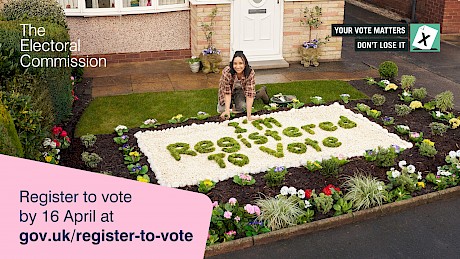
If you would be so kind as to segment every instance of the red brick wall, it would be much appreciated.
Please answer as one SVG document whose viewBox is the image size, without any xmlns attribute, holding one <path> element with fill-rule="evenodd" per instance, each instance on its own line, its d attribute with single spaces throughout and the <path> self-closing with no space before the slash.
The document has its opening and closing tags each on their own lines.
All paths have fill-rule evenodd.
<svg viewBox="0 0 460 259">
<path fill-rule="evenodd" d="M 102 58 L 106 58 L 107 63 L 115 63 L 134 62 L 151 61 L 162 60 L 166 60 L 181 59 L 190 58 L 191 54 L 191 49 L 184 49 L 182 50 L 169 50 L 148 52 L 128 53 L 121 53 L 101 54 L 89 55 L 89 57 Z M 74 57 L 86 57 L 86 55 L 80 56 L 81 55 L 71 56 Z"/>
<path fill-rule="evenodd" d="M 364 2 L 375 5 L 375 6 L 382 7 L 389 10 L 397 13 L 404 17 L 406 17 L 410 18 L 411 12 L 411 6 L 412 0 L 361 0 Z"/>
<path fill-rule="evenodd" d="M 442 23 L 442 32 L 446 34 L 460 34 L 460 1 L 458 0 L 445 0 L 445 4 L 444 15 Z"/>
<path fill-rule="evenodd" d="M 443 20 L 444 6 L 445 0 L 417 0 L 417 9 L 416 13 L 417 15 L 417 19 L 419 23 L 440 23 L 441 25 L 441 31 L 443 31 L 442 18 Z"/>
<path fill-rule="evenodd" d="M 417 0 L 416 9 L 416 18 L 419 23 L 441 23 L 441 32 L 444 34 L 456 34 L 460 33 L 460 0 Z M 363 1 L 389 10 L 397 13 L 402 16 L 410 19 L 412 14 L 412 0 L 361 0 Z"/>
</svg>

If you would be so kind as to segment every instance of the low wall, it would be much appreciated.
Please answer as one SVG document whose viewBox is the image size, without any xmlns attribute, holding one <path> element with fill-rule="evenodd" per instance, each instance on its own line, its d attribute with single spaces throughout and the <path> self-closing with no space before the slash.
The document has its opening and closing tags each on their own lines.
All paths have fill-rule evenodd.
<svg viewBox="0 0 460 259">
<path fill-rule="evenodd" d="M 190 49 L 190 18 L 189 11 L 180 11 L 176 12 L 157 13 L 151 14 L 97 17 L 67 17 L 70 35 L 73 42 L 80 38 L 81 44 L 81 51 L 73 54 L 78 55 L 87 55 L 115 53 L 151 52 L 169 50 L 185 50 Z"/>
</svg>

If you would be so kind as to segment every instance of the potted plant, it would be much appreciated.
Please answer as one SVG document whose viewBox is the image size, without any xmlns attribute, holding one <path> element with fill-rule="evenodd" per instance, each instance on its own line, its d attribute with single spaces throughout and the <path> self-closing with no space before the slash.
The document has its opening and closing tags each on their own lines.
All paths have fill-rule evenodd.
<svg viewBox="0 0 460 259">
<path fill-rule="evenodd" d="M 195 56 L 190 57 L 192 58 L 187 59 L 187 61 L 189 64 L 190 68 L 193 73 L 195 73 L 199 72 L 200 68 L 200 58 L 199 58 Z"/>
<path fill-rule="evenodd" d="M 207 23 L 201 22 L 201 28 L 205 35 L 208 45 L 206 49 L 201 52 L 199 57 L 203 65 L 203 73 L 207 74 L 211 72 L 218 73 L 220 72 L 219 68 L 219 64 L 222 62 L 222 58 L 220 54 L 222 52 L 213 46 L 212 37 L 214 33 L 213 28 L 214 24 L 214 20 L 217 14 L 217 8 L 214 8 L 209 16 L 211 22 Z"/>
<path fill-rule="evenodd" d="M 316 38 L 312 40 L 311 36 L 313 28 L 317 28 L 323 23 L 320 21 L 320 17 L 322 14 L 322 7 L 316 6 L 310 10 L 307 6 L 303 11 L 304 17 L 301 21 L 301 24 L 308 27 L 309 31 L 308 43 L 306 40 L 299 48 L 299 52 L 302 56 L 301 63 L 306 67 L 311 65 L 315 66 L 315 67 L 319 65 L 318 59 L 320 55 L 319 47 L 324 44 L 326 44 L 330 37 L 329 35 L 322 39 L 320 38 L 316 39 Z"/>
</svg>

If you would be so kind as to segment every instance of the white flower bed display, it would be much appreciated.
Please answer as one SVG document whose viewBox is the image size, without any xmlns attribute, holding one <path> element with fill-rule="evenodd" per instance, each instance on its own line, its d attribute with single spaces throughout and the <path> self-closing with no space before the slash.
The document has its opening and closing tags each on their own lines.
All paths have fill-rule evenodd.
<svg viewBox="0 0 460 259">
<path fill-rule="evenodd" d="M 250 122 L 243 124 L 245 117 L 219 123 L 209 123 L 172 128 L 164 130 L 139 132 L 135 134 L 140 149 L 147 157 L 151 167 L 160 185 L 172 187 L 179 187 L 198 184 L 200 180 L 209 179 L 217 182 L 228 179 L 239 173 L 247 173 L 254 174 L 265 171 L 275 166 L 297 167 L 305 165 L 307 161 L 312 161 L 326 159 L 332 156 L 340 156 L 347 157 L 362 156 L 366 150 L 393 145 L 397 145 L 403 148 L 412 148 L 412 143 L 404 141 L 394 134 L 390 133 L 379 125 L 370 121 L 366 118 L 347 109 L 338 103 L 327 106 L 318 106 L 273 113 L 261 116 L 261 118 L 273 118 L 282 124 L 282 127 L 273 126 L 270 130 L 278 132 L 282 140 L 278 141 L 268 135 L 268 142 L 260 145 L 254 143 L 254 140 L 249 139 L 248 135 L 255 132 L 263 135 L 268 128 L 262 124 L 263 130 L 256 129 Z M 241 167 L 235 165 L 228 161 L 229 153 L 223 152 L 221 147 L 217 146 L 217 141 L 224 137 L 230 137 L 236 140 L 242 147 L 236 153 L 246 155 L 249 159 L 249 163 Z M 318 141 L 321 151 L 319 152 L 307 145 L 307 151 L 302 154 L 293 153 L 287 150 L 288 144 L 297 142 L 304 143 L 306 138 Z M 195 151 L 197 156 L 181 154 L 179 162 L 172 156 L 167 146 L 175 143 L 186 143 L 190 145 L 190 150 Z M 216 149 L 211 153 L 198 153 L 194 148 L 195 144 L 205 140 L 211 141 Z M 241 128 L 247 129 L 247 132 L 240 134 L 252 144 L 250 149 L 239 139 L 234 127 L 228 126 L 228 122 L 238 122 Z M 277 143 L 282 143 L 283 147 L 284 157 L 279 158 L 259 150 L 261 145 L 276 151 Z M 216 153 L 225 153 L 224 161 L 226 167 L 221 169 L 215 160 L 208 160 L 208 156 Z M 289 127 L 297 127 L 303 135 L 298 137 L 289 137 L 283 134 L 283 129 Z M 328 137 L 335 137 L 343 144 L 334 148 L 324 146 L 322 140 Z M 344 116 L 358 125 L 354 128 L 346 129 L 339 126 L 340 116 Z M 326 131 L 319 128 L 319 123 L 330 121 L 337 127 L 336 131 Z M 315 124 L 313 135 L 300 128 L 308 124 Z"/>
</svg>

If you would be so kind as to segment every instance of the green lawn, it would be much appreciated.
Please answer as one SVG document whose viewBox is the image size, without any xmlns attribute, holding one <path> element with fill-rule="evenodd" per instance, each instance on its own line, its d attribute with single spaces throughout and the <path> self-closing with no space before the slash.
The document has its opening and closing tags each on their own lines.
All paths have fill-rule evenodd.
<svg viewBox="0 0 460 259">
<path fill-rule="evenodd" d="M 80 136 L 88 133 L 95 134 L 103 134 L 112 133 L 114 128 L 118 125 L 122 124 L 130 128 L 139 127 L 146 119 L 155 118 L 161 123 L 165 123 L 174 116 L 178 114 L 182 114 L 186 117 L 196 116 L 197 111 L 203 111 L 213 115 L 217 115 L 216 109 L 217 99 L 217 89 L 206 89 L 204 90 L 149 93 L 97 98 L 93 100 L 82 116 L 77 126 L 76 132 L 76 136 Z M 346 82 L 333 80 L 319 80 L 317 81 L 303 81 L 286 83 L 266 84 L 268 92 L 270 96 L 279 93 L 294 95 L 302 102 L 309 103 L 310 97 L 315 96 L 321 96 L 326 102 L 340 99 L 339 95 L 345 93 L 350 94 L 350 99 L 360 99 L 368 97 L 354 88 Z M 254 108 L 258 110 L 262 109 L 264 105 L 260 99 L 254 102 Z"/>
</svg>

